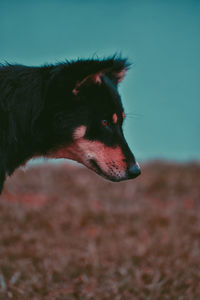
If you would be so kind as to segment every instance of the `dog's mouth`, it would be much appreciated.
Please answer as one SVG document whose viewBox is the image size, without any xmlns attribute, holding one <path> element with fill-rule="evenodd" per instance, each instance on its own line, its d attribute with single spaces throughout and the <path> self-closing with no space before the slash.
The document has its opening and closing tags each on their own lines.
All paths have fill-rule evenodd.
<svg viewBox="0 0 200 300">
<path fill-rule="evenodd" d="M 108 180 L 115 182 L 118 182 L 126 179 L 127 178 L 122 178 L 116 175 L 117 176 L 113 176 L 109 174 L 107 174 L 104 172 L 102 170 L 95 159 L 91 159 L 89 160 L 90 166 L 90 168 L 94 171 L 99 175 L 103 177 Z"/>
<path fill-rule="evenodd" d="M 97 173 L 102 176 L 104 175 L 103 171 L 102 171 L 97 162 L 95 159 L 90 159 L 89 161 L 92 169 Z"/>
</svg>

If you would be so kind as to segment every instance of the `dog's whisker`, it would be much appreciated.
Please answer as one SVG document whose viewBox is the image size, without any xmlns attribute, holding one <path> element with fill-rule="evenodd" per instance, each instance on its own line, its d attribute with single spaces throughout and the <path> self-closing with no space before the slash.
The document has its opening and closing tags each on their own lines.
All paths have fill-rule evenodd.
<svg viewBox="0 0 200 300">
<path fill-rule="evenodd" d="M 142 114 L 134 113 L 126 113 L 126 118 L 130 118 L 128 119 L 133 118 L 131 119 L 136 118 L 141 118 L 145 115 Z"/>
</svg>

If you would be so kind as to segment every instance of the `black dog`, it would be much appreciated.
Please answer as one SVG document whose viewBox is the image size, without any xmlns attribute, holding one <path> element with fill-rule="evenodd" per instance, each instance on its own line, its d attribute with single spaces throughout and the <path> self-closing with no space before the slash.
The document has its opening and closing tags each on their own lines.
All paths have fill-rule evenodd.
<svg viewBox="0 0 200 300">
<path fill-rule="evenodd" d="M 125 115 L 117 88 L 119 83 L 123 78 L 129 66 L 127 60 L 114 56 L 114 57 L 102 60 L 80 60 L 53 65 L 38 67 L 30 67 L 19 65 L 0 65 L 0 192 L 1 192 L 6 175 L 11 175 L 16 168 L 24 163 L 32 157 L 41 156 L 56 158 L 68 158 L 78 161 L 102 176 L 114 182 L 137 177 L 140 173 L 140 169 L 124 138 L 122 127 L 123 120 Z"/>
</svg>

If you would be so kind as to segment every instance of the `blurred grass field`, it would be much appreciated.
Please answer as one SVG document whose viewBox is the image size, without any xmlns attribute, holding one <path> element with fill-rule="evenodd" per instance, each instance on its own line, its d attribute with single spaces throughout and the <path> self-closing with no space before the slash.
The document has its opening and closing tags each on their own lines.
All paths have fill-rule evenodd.
<svg viewBox="0 0 200 300">
<path fill-rule="evenodd" d="M 21 169 L 17 170 L 12 177 L 7 179 L 0 203 L 0 300 L 14 299 L 21 300 L 83 300 L 90 299 L 97 300 L 156 299 L 200 300 L 200 163 L 176 164 L 153 162 L 142 165 L 142 175 L 135 180 L 119 183 L 111 183 L 104 180 L 85 168 L 69 164 L 57 165 L 46 164 L 32 167 L 25 171 Z"/>
</svg>

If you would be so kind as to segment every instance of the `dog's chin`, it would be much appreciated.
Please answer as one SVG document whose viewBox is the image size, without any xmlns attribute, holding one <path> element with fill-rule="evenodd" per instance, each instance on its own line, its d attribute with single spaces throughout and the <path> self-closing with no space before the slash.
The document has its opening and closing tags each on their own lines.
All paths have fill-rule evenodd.
<svg viewBox="0 0 200 300">
<path fill-rule="evenodd" d="M 99 166 L 97 162 L 95 161 L 97 160 L 91 159 L 89 160 L 89 164 L 86 166 L 90 169 L 105 179 L 113 182 L 118 182 L 129 179 L 129 178 L 125 177 L 127 176 L 121 177 L 116 175 L 116 176 L 111 175 L 104 172 L 102 170 Z"/>
</svg>

